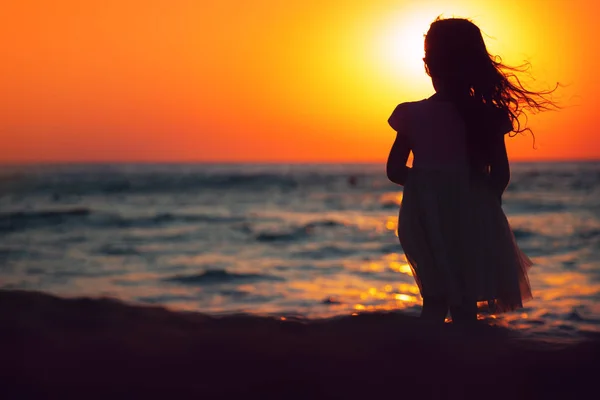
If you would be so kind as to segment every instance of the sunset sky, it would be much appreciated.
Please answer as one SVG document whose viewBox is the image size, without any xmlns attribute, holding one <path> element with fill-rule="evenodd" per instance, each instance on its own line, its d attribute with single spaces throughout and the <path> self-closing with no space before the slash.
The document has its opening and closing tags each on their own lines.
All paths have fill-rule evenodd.
<svg viewBox="0 0 600 400">
<path fill-rule="evenodd" d="M 531 137 L 517 137 L 509 141 L 509 154 L 513 160 L 600 159 L 599 66 L 600 49 L 597 16 L 600 6 L 588 0 L 458 0 L 454 1 L 372 0 L 304 0 L 225 0 L 211 1 L 173 0 L 41 1 L 22 0 L 5 3 L 0 14 L 0 45 L 3 57 L 0 66 L 0 162 L 199 161 L 383 161 L 395 136 L 385 122 L 397 103 L 425 98 L 434 92 L 422 64 L 423 35 L 437 15 L 469 17 L 484 30 L 489 50 L 513 65 L 528 59 L 533 64 L 534 89 L 546 89 L 559 81 L 566 85 L 555 97 L 565 109 L 532 117 L 529 125 L 535 130 L 537 149 L 533 150 Z"/>
</svg>

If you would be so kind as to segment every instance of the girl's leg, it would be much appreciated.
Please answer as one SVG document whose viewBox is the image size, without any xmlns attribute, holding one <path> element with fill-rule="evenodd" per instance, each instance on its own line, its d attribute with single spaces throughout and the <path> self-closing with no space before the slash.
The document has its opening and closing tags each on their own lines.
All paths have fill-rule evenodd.
<svg viewBox="0 0 600 400">
<path fill-rule="evenodd" d="M 464 299 L 462 304 L 458 306 L 450 306 L 450 312 L 453 322 L 458 323 L 473 323 L 477 321 L 477 302 Z"/>
<path fill-rule="evenodd" d="M 423 305 L 421 314 L 421 318 L 434 322 L 438 322 L 443 323 L 445 319 L 448 312 L 448 306 L 445 297 L 432 297 L 428 296 L 423 298 Z"/>
</svg>

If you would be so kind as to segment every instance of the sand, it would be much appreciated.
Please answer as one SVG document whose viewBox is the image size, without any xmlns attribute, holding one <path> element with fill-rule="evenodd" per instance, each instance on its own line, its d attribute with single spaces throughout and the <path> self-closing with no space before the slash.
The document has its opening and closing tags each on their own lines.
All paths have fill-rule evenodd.
<svg viewBox="0 0 600 400">
<path fill-rule="evenodd" d="M 572 343 L 526 338 L 518 332 L 482 325 L 468 329 L 450 324 L 434 326 L 402 313 L 378 313 L 319 320 L 285 319 L 244 315 L 215 316 L 171 311 L 164 308 L 129 305 L 113 299 L 61 298 L 38 292 L 0 290 L 0 397 L 4 399 L 43 398 L 167 398 L 238 399 L 242 398 L 305 399 L 361 399 L 382 398 L 399 399 L 415 396 L 420 399 L 446 398 L 515 399 L 594 397 L 598 393 L 597 374 L 600 369 L 600 339 L 591 337 L 587 340 Z"/>
</svg>

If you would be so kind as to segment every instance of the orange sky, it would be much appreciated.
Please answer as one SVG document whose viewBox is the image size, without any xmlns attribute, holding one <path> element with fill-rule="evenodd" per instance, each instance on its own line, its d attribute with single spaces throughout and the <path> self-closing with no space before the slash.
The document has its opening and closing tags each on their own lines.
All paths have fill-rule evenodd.
<svg viewBox="0 0 600 400">
<path fill-rule="evenodd" d="M 4 5 L 0 18 L 0 46 L 3 56 L 0 65 L 0 162 L 103 161 L 384 161 L 395 134 L 385 123 L 396 103 L 428 97 L 433 91 L 421 64 L 423 35 L 437 15 L 471 17 L 487 35 L 488 48 L 511 64 L 531 60 L 537 88 L 545 88 L 558 81 L 569 85 L 556 96 L 566 109 L 533 117 L 530 122 L 536 133 L 537 150 L 532 149 L 531 137 L 517 137 L 508 143 L 512 160 L 600 158 L 600 114 L 595 99 L 600 92 L 597 11 L 589 0 L 551 0 L 337 1 L 224 0 L 214 1 L 170 0 L 44 1 L 19 0 Z"/>
</svg>

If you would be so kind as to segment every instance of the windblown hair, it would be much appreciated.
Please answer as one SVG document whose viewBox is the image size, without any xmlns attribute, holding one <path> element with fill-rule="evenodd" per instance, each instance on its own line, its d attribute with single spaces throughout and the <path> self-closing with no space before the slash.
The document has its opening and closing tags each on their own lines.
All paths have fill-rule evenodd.
<svg viewBox="0 0 600 400">
<path fill-rule="evenodd" d="M 516 74 L 528 72 L 530 66 L 529 63 L 516 67 L 503 64 L 501 57 L 489 55 L 479 27 L 468 19 L 452 18 L 444 19 L 438 18 L 431 25 L 425 39 L 425 61 L 427 73 L 447 90 L 451 92 L 467 94 L 477 103 L 503 111 L 509 119 L 515 134 L 527 131 L 534 134 L 527 126 L 527 112 L 533 113 L 560 108 L 549 98 L 559 85 L 548 91 L 535 91 L 527 89 Z M 521 117 L 526 117 L 522 124 Z"/>
</svg>

